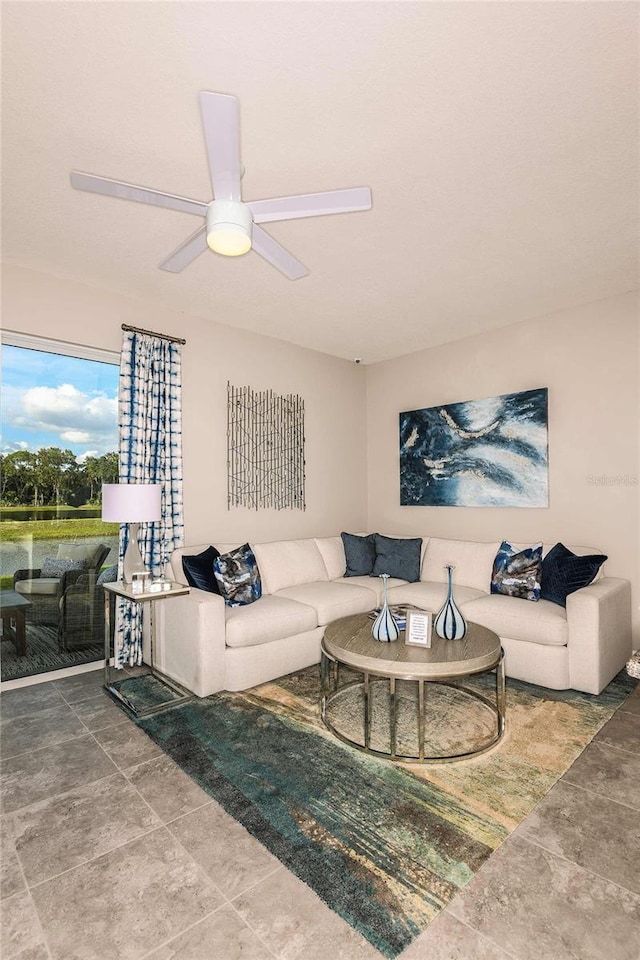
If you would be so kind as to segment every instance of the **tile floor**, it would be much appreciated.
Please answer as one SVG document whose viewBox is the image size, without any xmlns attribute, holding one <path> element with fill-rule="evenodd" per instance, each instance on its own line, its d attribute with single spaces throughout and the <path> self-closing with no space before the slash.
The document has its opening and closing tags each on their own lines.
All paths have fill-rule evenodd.
<svg viewBox="0 0 640 960">
<path fill-rule="evenodd" d="M 100 671 L 4 693 L 0 699 L 3 763 L 1 841 L 2 957 L 6 960 L 345 960 L 379 960 L 380 956 L 201 790 L 102 693 Z M 640 686 L 547 796 L 427 930 L 401 956 L 411 960 L 640 960 Z"/>
</svg>

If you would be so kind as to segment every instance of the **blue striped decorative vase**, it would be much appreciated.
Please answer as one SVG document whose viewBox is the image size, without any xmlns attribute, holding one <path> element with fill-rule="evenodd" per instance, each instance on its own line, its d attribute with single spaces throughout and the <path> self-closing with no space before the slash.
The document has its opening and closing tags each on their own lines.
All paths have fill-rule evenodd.
<svg viewBox="0 0 640 960">
<path fill-rule="evenodd" d="M 448 575 L 448 585 L 447 596 L 444 604 L 436 616 L 434 623 L 434 627 L 437 635 L 446 640 L 457 640 L 461 639 L 465 636 L 467 627 L 464 619 L 453 598 L 452 585 L 452 572 L 454 568 L 451 564 L 445 567 Z"/>
<path fill-rule="evenodd" d="M 383 605 L 372 626 L 372 636 L 377 640 L 383 642 L 392 642 L 397 640 L 400 632 L 396 621 L 388 608 L 387 597 L 387 586 L 388 574 L 382 574 L 381 577 L 383 581 Z"/>
</svg>

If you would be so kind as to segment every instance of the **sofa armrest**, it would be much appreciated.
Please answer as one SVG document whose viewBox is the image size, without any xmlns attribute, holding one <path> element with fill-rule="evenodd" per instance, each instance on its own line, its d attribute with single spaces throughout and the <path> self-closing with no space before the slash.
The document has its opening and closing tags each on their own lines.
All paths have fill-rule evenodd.
<svg viewBox="0 0 640 960">
<path fill-rule="evenodd" d="M 631 585 L 628 580 L 613 578 L 603 578 L 567 596 L 568 643 L 570 681 L 572 688 L 597 695 L 624 666 L 631 653 Z"/>
<path fill-rule="evenodd" d="M 224 600 L 220 595 L 192 588 L 189 595 L 169 599 L 160 605 L 163 616 L 164 626 L 161 656 L 161 670 L 200 697 L 206 697 L 225 688 L 225 634 L 226 624 Z"/>
</svg>

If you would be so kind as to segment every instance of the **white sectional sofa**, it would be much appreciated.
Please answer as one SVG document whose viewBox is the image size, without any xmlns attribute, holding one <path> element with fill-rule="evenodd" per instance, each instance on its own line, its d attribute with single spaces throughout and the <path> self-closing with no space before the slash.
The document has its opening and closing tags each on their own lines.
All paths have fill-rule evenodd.
<svg viewBox="0 0 640 960">
<path fill-rule="evenodd" d="M 161 661 L 163 670 L 201 698 L 222 690 L 243 690 L 318 662 L 325 625 L 340 617 L 370 611 L 381 602 L 382 582 L 378 577 L 345 577 L 345 555 L 341 537 L 251 543 L 261 573 L 263 597 L 248 606 L 228 607 L 219 595 L 192 588 L 189 596 L 175 598 L 161 605 L 164 621 Z M 574 689 L 597 695 L 623 667 L 631 652 L 631 593 L 629 580 L 604 577 L 601 569 L 593 583 L 569 595 L 566 608 L 545 600 L 535 602 L 490 593 L 491 572 L 500 541 L 484 543 L 423 537 L 420 582 L 391 579 L 388 583 L 389 603 L 409 603 L 436 613 L 446 598 L 446 563 L 454 564 L 454 597 L 466 619 L 493 629 L 502 639 L 507 675 L 553 689 Z M 203 552 L 210 544 L 183 547 L 172 555 L 168 574 L 178 582 L 186 583 L 181 556 Z M 569 547 L 577 555 L 600 553 L 593 548 Z M 217 549 L 224 553 L 239 545 L 216 543 Z"/>
</svg>

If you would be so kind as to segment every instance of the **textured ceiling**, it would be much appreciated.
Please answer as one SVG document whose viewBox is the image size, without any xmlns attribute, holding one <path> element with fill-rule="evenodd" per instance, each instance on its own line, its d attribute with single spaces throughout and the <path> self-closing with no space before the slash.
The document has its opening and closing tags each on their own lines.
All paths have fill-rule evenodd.
<svg viewBox="0 0 640 960">
<path fill-rule="evenodd" d="M 13 2 L 2 2 L 3 257 L 9 261 L 346 358 L 372 362 L 630 290 L 637 285 L 638 7 L 635 3 L 423 3 Z M 199 223 L 186 214 L 74 191 L 68 177 L 73 168 L 204 201 L 212 199 L 197 99 L 200 89 L 232 93 L 240 99 L 244 200 L 367 185 L 374 195 L 370 212 L 269 224 L 269 231 L 311 270 L 310 276 L 291 283 L 254 253 L 232 260 L 206 252 L 180 275 L 165 274 L 156 267 Z"/>
</svg>

